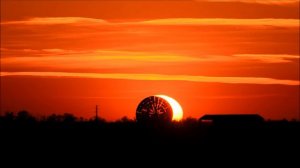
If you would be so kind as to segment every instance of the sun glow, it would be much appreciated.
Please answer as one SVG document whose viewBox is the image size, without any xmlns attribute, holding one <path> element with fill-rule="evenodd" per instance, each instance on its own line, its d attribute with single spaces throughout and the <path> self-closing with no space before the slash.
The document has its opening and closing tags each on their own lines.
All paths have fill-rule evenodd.
<svg viewBox="0 0 300 168">
<path fill-rule="evenodd" d="M 173 116 L 172 120 L 175 121 L 180 121 L 183 117 L 183 111 L 181 105 L 174 99 L 168 96 L 164 95 L 155 95 L 162 98 L 166 100 L 171 106 L 173 112 Z"/>
</svg>

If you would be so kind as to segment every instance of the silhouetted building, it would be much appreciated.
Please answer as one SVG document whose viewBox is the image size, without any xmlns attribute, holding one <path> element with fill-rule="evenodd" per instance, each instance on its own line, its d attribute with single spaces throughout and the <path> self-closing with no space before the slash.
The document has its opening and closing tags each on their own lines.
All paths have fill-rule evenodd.
<svg viewBox="0 0 300 168">
<path fill-rule="evenodd" d="M 203 123 L 210 123 L 216 125 L 255 125 L 260 124 L 264 122 L 264 118 L 257 114 L 222 114 L 220 115 L 205 115 L 198 120 Z"/>
</svg>

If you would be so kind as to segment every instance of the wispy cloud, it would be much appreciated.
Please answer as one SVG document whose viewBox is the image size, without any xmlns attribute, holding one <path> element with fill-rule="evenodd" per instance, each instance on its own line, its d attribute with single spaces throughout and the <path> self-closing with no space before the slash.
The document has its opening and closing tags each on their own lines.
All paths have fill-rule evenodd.
<svg viewBox="0 0 300 168">
<path fill-rule="evenodd" d="M 269 78 L 253 77 L 221 77 L 203 76 L 181 75 L 176 75 L 154 74 L 137 74 L 115 73 L 78 73 L 56 72 L 2 72 L 0 76 L 29 76 L 52 77 L 71 77 L 86 78 L 109 79 L 120 79 L 133 80 L 156 81 L 176 81 L 199 82 L 206 82 L 217 83 L 240 84 L 262 84 L 291 85 L 299 85 L 300 81 L 292 80 L 285 80 Z"/>
<path fill-rule="evenodd" d="M 170 19 L 161 19 L 138 22 L 141 24 L 150 25 L 197 25 L 202 26 L 200 25 L 207 26 L 205 25 L 222 26 L 268 26 L 289 27 L 299 27 L 299 20 L 297 19 L 275 19 L 271 18 L 261 19 L 240 19 L 210 18 L 174 18 Z"/>
<path fill-rule="evenodd" d="M 118 25 L 120 26 L 125 25 L 166 25 L 171 26 L 169 25 L 176 26 L 186 25 L 201 26 L 267 26 L 290 27 L 299 27 L 299 19 L 277 19 L 273 18 L 257 19 L 239 19 L 217 18 L 177 18 L 159 19 L 139 21 L 131 22 L 132 21 L 115 22 L 111 22 L 101 19 L 90 18 L 80 17 L 46 17 L 42 18 L 32 18 L 27 20 L 13 21 L 7 21 L 0 24 L 7 25 L 13 25 L 17 24 L 26 25 L 48 25 L 67 24 L 83 26 L 104 25 L 111 25 L 109 26 Z"/>
<path fill-rule="evenodd" d="M 30 51 L 32 56 L 8 57 L 3 57 L 2 60 L 3 67 L 9 66 L 10 67 L 20 67 L 24 66 L 29 67 L 40 67 L 63 68 L 86 68 L 90 69 L 107 68 L 139 67 L 140 66 L 150 66 L 154 64 L 179 63 L 194 62 L 199 61 L 199 58 L 187 56 L 183 56 L 174 54 L 159 53 L 143 52 L 119 51 L 96 50 L 88 51 L 78 51 L 78 53 L 72 50 L 54 49 L 31 50 L 27 49 L 27 55 Z M 21 50 L 22 52 L 26 51 Z"/>
<path fill-rule="evenodd" d="M 299 0 L 195 0 L 201 2 L 201 1 L 216 2 L 237 2 L 252 3 L 268 4 L 279 4 L 277 5 L 284 4 L 282 5 L 287 4 L 293 4 L 299 2 Z"/>
<path fill-rule="evenodd" d="M 285 63 L 292 62 L 292 60 L 296 60 L 297 58 L 299 61 L 300 56 L 298 55 L 279 54 L 278 54 L 237 54 L 232 58 L 236 58 L 242 60 L 253 60 L 266 63 Z"/>
<path fill-rule="evenodd" d="M 11 55 L 9 49 L 6 49 L 6 52 L 1 60 L 4 68 L 7 67 L 13 68 L 27 67 L 48 67 L 60 69 L 76 69 L 80 68 L 87 69 L 112 68 L 137 67 L 143 66 L 144 67 L 156 65 L 169 65 L 174 63 L 178 64 L 208 62 L 224 63 L 225 62 L 244 62 L 267 63 L 269 64 L 274 63 L 287 63 L 299 60 L 300 56 L 299 55 L 277 54 L 246 54 L 224 55 L 196 55 L 198 56 L 181 55 L 174 53 L 144 52 L 115 50 L 81 50 L 77 51 L 75 50 L 53 49 L 42 49 L 38 50 L 30 49 L 11 50 L 17 56 L 5 56 L 5 54 Z"/>
<path fill-rule="evenodd" d="M 233 61 L 242 62 L 249 62 L 268 63 L 287 63 L 292 62 L 295 60 L 299 60 L 300 58 L 300 56 L 299 55 L 279 54 L 236 54 L 232 55 L 210 55 L 198 60 L 198 61 L 217 62 L 235 62 Z"/>
<path fill-rule="evenodd" d="M 11 21 L 9 21 L 1 23 L 1 24 L 8 25 L 22 24 L 27 25 L 49 25 L 66 24 L 79 24 L 83 25 L 100 24 L 105 24 L 109 23 L 104 20 L 100 19 L 89 18 L 83 17 L 34 17 L 36 18 L 31 18 L 27 20 Z"/>
<path fill-rule="evenodd" d="M 207 96 L 201 95 L 203 96 L 196 96 L 192 98 L 199 99 L 254 99 L 261 98 L 272 97 L 285 96 L 281 94 L 276 94 L 272 93 L 274 94 L 261 94 L 245 95 L 231 95 L 215 96 Z"/>
</svg>

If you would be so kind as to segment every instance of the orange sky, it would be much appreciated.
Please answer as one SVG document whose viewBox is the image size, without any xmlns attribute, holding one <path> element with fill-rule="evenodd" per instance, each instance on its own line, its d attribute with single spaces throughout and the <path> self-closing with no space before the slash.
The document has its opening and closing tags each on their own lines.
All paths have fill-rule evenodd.
<svg viewBox="0 0 300 168">
<path fill-rule="evenodd" d="M 33 1 L 1 0 L 1 113 L 25 109 L 39 116 L 67 112 L 73 113 L 78 116 L 89 117 L 93 116 L 96 103 L 100 106 L 100 115 L 108 120 L 115 120 L 125 116 L 134 118 L 137 105 L 144 98 L 150 95 L 164 94 L 174 98 L 182 105 L 185 117 L 199 117 L 205 114 L 234 113 L 258 113 L 269 119 L 299 119 L 299 0 L 179 0 L 159 1 L 155 0 L 83 1 L 62 0 L 58 1 Z"/>
</svg>

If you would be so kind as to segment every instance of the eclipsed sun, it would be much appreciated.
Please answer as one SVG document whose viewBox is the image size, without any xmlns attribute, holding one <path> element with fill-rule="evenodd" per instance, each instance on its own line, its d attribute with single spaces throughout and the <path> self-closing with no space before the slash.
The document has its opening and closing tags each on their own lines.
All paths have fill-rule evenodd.
<svg viewBox="0 0 300 168">
<path fill-rule="evenodd" d="M 183 111 L 181 105 L 174 99 L 168 96 L 164 95 L 157 95 L 155 96 L 160 97 L 167 101 L 170 105 L 172 109 L 173 113 L 173 115 L 172 120 L 174 121 L 178 121 L 182 120 L 183 116 Z"/>
</svg>

